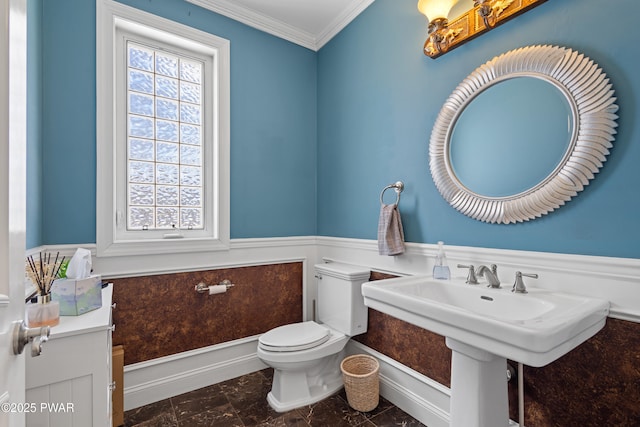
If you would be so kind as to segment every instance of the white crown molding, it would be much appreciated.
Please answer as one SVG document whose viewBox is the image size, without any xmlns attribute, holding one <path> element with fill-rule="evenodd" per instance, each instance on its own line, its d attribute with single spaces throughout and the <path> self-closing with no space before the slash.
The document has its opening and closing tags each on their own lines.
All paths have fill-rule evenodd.
<svg viewBox="0 0 640 427">
<path fill-rule="evenodd" d="M 312 34 L 283 22 L 238 5 L 226 0 L 186 0 L 191 3 L 225 16 L 257 29 L 310 49 L 315 51 L 315 38 Z"/>
<path fill-rule="evenodd" d="M 317 51 L 343 29 L 375 0 L 352 0 L 340 15 L 330 22 L 328 26 L 318 33 L 314 34 L 276 19 L 236 4 L 229 0 L 186 0 L 189 2 L 257 29 L 312 50 Z"/>
<path fill-rule="evenodd" d="M 316 46 L 315 51 L 319 50 L 321 48 L 348 25 L 368 7 L 376 0 L 353 0 L 343 11 L 340 15 L 339 15 L 321 31 L 316 36 L 315 44 Z"/>
</svg>

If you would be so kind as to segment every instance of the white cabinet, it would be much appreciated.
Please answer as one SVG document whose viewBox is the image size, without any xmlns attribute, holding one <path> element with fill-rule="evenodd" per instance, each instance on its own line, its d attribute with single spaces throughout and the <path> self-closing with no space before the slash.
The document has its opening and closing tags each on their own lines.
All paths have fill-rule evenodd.
<svg viewBox="0 0 640 427">
<path fill-rule="evenodd" d="M 26 402 L 30 406 L 25 420 L 27 426 L 71 427 L 76 426 L 111 427 L 111 386 L 112 328 L 111 307 L 113 284 L 102 289 L 102 308 L 77 316 L 61 316 L 59 325 L 52 327 L 49 341 L 44 344 L 42 354 L 36 357 L 26 356 Z"/>
</svg>

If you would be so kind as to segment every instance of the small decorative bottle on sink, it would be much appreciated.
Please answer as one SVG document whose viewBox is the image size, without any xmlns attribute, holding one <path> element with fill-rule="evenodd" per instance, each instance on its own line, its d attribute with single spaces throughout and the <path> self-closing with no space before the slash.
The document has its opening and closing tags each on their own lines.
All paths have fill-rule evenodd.
<svg viewBox="0 0 640 427">
<path fill-rule="evenodd" d="M 446 257 L 444 250 L 443 242 L 439 240 L 438 245 L 438 251 L 436 257 L 435 264 L 433 268 L 433 276 L 435 279 L 450 280 L 450 270 L 447 264 Z"/>
</svg>

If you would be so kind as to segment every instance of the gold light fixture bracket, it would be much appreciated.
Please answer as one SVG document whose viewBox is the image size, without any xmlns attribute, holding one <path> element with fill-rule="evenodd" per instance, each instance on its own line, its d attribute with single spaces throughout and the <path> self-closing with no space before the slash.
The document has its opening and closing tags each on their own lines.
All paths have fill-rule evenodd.
<svg viewBox="0 0 640 427">
<path fill-rule="evenodd" d="M 445 20 L 444 24 L 437 27 L 435 22 L 430 22 L 428 30 L 429 34 L 422 51 L 429 57 L 434 59 L 462 44 L 537 6 L 547 0 L 474 0 L 473 8 L 453 19 Z"/>
</svg>

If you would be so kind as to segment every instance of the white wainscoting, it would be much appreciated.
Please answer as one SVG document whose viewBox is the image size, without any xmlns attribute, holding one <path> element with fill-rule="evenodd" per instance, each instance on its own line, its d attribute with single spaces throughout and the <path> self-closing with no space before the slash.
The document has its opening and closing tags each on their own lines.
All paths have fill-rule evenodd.
<svg viewBox="0 0 640 427">
<path fill-rule="evenodd" d="M 445 248 L 448 261 L 453 277 L 466 278 L 466 270 L 456 268 L 457 264 L 497 264 L 499 276 L 505 286 L 512 286 L 516 271 L 540 274 L 538 279 L 525 279 L 527 287 L 535 287 L 601 298 L 611 302 L 610 317 L 636 322 L 640 322 L 640 259 L 616 258 L 483 248 L 452 246 L 447 246 L 445 241 Z M 320 259 L 333 260 L 367 266 L 371 269 L 401 275 L 430 274 L 437 249 L 437 245 L 407 243 L 405 254 L 393 257 L 377 255 L 377 241 L 321 237 L 317 237 L 317 254 Z"/>
<path fill-rule="evenodd" d="M 288 262 L 303 262 L 303 296 L 305 300 L 303 318 L 310 319 L 316 292 L 313 265 L 323 261 L 337 261 L 365 266 L 373 270 L 401 275 L 430 274 L 437 245 L 408 243 L 405 254 L 393 257 L 377 255 L 377 241 L 369 240 L 312 236 L 306 237 L 252 239 L 236 239 L 231 241 L 231 250 L 225 252 L 127 257 L 94 258 L 94 270 L 106 278 L 112 278 Z M 465 278 L 466 271 L 455 268 L 457 264 L 498 264 L 500 279 L 509 286 L 517 271 L 539 274 L 539 279 L 526 280 L 527 286 L 544 288 L 602 298 L 611 301 L 610 317 L 636 322 L 640 322 L 640 260 L 632 259 L 467 247 L 445 246 L 453 277 Z M 126 366 L 125 371 L 125 410 L 133 408 L 264 368 L 256 355 L 257 336 Z M 449 391 L 446 387 L 353 340 L 346 349 L 351 353 L 362 352 L 372 354 L 381 361 L 381 395 L 424 423 L 435 427 L 448 425 Z M 51 246 L 32 249 L 31 253 L 43 250 L 71 256 L 78 245 L 66 246 Z M 81 246 L 95 251 L 95 244 Z"/>
<path fill-rule="evenodd" d="M 316 237 L 284 237 L 286 238 L 232 239 L 230 251 L 221 251 L 131 256 L 96 257 L 96 244 L 43 246 L 28 250 L 27 255 L 36 254 L 40 252 L 60 253 L 60 256 L 72 257 L 79 246 L 92 251 L 93 273 L 101 275 L 103 279 L 146 276 L 195 271 L 297 262 L 303 262 L 303 297 L 306 303 L 303 307 L 303 319 L 311 318 L 313 311 L 313 302 L 316 296 L 313 266 L 317 259 Z"/>
<path fill-rule="evenodd" d="M 398 256 L 378 256 L 376 240 L 351 239 L 316 236 L 245 239 L 232 239 L 230 251 L 95 258 L 95 244 L 44 246 L 29 250 L 28 254 L 44 251 L 57 252 L 68 257 L 72 256 L 78 246 L 93 250 L 94 271 L 106 278 L 139 276 L 219 268 L 225 268 L 298 261 L 304 262 L 305 309 L 305 318 L 309 318 L 310 309 L 315 293 L 313 265 L 324 260 L 333 260 L 365 266 L 374 270 L 401 275 L 430 274 L 437 248 L 434 244 L 407 243 L 405 254 Z M 456 264 L 498 264 L 500 278 L 506 285 L 514 281 L 515 271 L 538 273 L 540 279 L 526 279 L 527 286 L 544 288 L 602 298 L 611 301 L 611 317 L 640 323 L 640 259 L 618 258 L 455 246 L 447 246 L 445 241 L 447 257 L 453 276 L 465 277 L 466 271 L 456 268 Z"/>
</svg>

